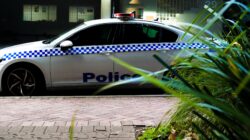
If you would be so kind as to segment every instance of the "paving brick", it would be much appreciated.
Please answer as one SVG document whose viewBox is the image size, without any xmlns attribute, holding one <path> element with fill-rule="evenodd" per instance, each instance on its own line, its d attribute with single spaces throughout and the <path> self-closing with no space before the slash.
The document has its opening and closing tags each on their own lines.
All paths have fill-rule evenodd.
<svg viewBox="0 0 250 140">
<path fill-rule="evenodd" d="M 64 121 L 56 121 L 54 125 L 55 126 L 66 126 L 66 123 L 68 122 Z"/>
<path fill-rule="evenodd" d="M 72 121 L 71 123 L 71 121 L 67 121 L 65 126 L 71 126 Z M 74 126 L 77 126 L 77 122 L 74 122 Z"/>
<path fill-rule="evenodd" d="M 0 136 L 0 139 L 7 140 L 13 140 L 15 138 L 11 135 L 6 135 L 4 136 Z"/>
<path fill-rule="evenodd" d="M 8 135 L 8 132 L 6 131 L 0 131 L 0 137 L 6 135 Z M 0 140 L 1 140 L 1 139 L 0 138 Z"/>
<path fill-rule="evenodd" d="M 94 126 L 83 126 L 82 128 L 82 132 L 85 133 L 94 132 Z"/>
<path fill-rule="evenodd" d="M 106 131 L 106 127 L 104 126 L 94 126 L 94 131 Z"/>
<path fill-rule="evenodd" d="M 75 128 L 74 126 L 74 133 L 78 133 L 82 132 L 82 127 L 80 127 L 76 126 Z"/>
<path fill-rule="evenodd" d="M 20 125 L 23 126 L 32 126 L 33 121 L 32 123 L 32 121 L 27 121 L 29 122 L 24 122 Z"/>
<path fill-rule="evenodd" d="M 89 136 L 84 133 L 74 133 L 74 138 L 77 139 L 87 139 L 88 137 Z"/>
<path fill-rule="evenodd" d="M 89 137 L 87 138 L 97 138 L 97 133 L 95 132 L 89 132 L 91 133 L 87 133 L 85 134 Z"/>
<path fill-rule="evenodd" d="M 33 129 L 33 134 L 37 135 L 40 134 L 40 135 L 45 134 L 45 131 L 47 127 L 41 126 L 36 126 L 34 130 Z"/>
<path fill-rule="evenodd" d="M 40 138 L 37 140 L 62 140 L 59 138 Z"/>
<path fill-rule="evenodd" d="M 9 122 L 0 122 L 0 127 L 7 127 L 12 123 Z"/>
<path fill-rule="evenodd" d="M 69 128 L 71 127 L 68 126 L 59 126 L 58 130 L 56 131 L 59 133 L 65 133 L 69 132 Z"/>
<path fill-rule="evenodd" d="M 14 138 L 24 139 L 25 140 L 34 138 L 31 136 L 33 135 L 27 134 L 23 135 L 18 135 Z"/>
<path fill-rule="evenodd" d="M 111 126 L 122 126 L 121 123 L 121 121 L 111 121 Z"/>
<path fill-rule="evenodd" d="M 88 138 L 86 139 L 76 139 L 79 140 L 98 140 L 95 138 Z"/>
<path fill-rule="evenodd" d="M 110 138 L 107 140 L 135 140 L 135 138 Z"/>
<path fill-rule="evenodd" d="M 38 138 L 38 140 L 60 140 L 62 139 L 56 138 Z"/>
<path fill-rule="evenodd" d="M 35 127 L 33 126 L 24 126 L 20 133 L 32 133 Z"/>
<path fill-rule="evenodd" d="M 104 139 L 109 137 L 109 132 L 97 132 L 96 134 L 96 138 L 100 138 L 99 139 L 101 138 Z"/>
<path fill-rule="evenodd" d="M 7 131 L 11 128 L 8 127 L 0 126 L 0 134 L 3 134 L 5 132 L 9 132 Z"/>
<path fill-rule="evenodd" d="M 45 121 L 39 121 L 37 122 L 33 122 L 32 126 L 43 126 L 44 122 Z"/>
<path fill-rule="evenodd" d="M 48 135 L 52 137 L 59 137 L 63 134 L 61 133 L 49 133 Z"/>
<path fill-rule="evenodd" d="M 39 140 L 51 140 L 53 138 L 49 135 L 44 135 L 40 136 L 36 136 L 35 138 L 37 138 Z M 58 140 L 58 139 L 57 138 L 57 140 Z"/>
<path fill-rule="evenodd" d="M 98 121 L 89 121 L 88 126 L 100 126 L 100 122 Z"/>
<path fill-rule="evenodd" d="M 104 126 L 106 127 L 106 131 L 109 132 L 111 131 L 111 126 Z"/>
<path fill-rule="evenodd" d="M 122 126 L 132 126 L 133 124 L 133 122 L 131 121 L 121 121 Z"/>
<path fill-rule="evenodd" d="M 23 127 L 24 126 L 18 126 L 16 127 L 11 127 L 8 132 L 11 133 L 20 133 Z"/>
<path fill-rule="evenodd" d="M 60 139 L 69 139 L 70 135 L 69 133 L 63 133 L 60 135 Z"/>
<path fill-rule="evenodd" d="M 124 132 L 134 133 L 135 132 L 135 128 L 132 126 L 123 126 L 122 129 L 123 133 Z"/>
<path fill-rule="evenodd" d="M 88 126 L 88 121 L 78 121 L 77 124 L 77 126 Z"/>
<path fill-rule="evenodd" d="M 134 120 L 133 123 L 133 125 L 143 127 L 147 126 L 146 125 L 146 123 L 144 121 L 138 120 Z M 151 122 L 150 123 L 151 125 Z"/>
<path fill-rule="evenodd" d="M 59 140 L 69 140 L 69 138 L 59 138 Z"/>
<path fill-rule="evenodd" d="M 55 122 L 49 121 L 45 121 L 43 125 L 44 126 L 54 126 Z"/>
<path fill-rule="evenodd" d="M 110 134 L 110 138 L 135 138 L 135 133 L 121 133 L 114 135 Z"/>
<path fill-rule="evenodd" d="M 120 126 L 111 126 L 111 132 L 121 132 L 122 131 L 122 127 Z"/>
<path fill-rule="evenodd" d="M 144 125 L 148 127 L 155 126 L 156 126 L 156 123 L 152 120 L 146 120 L 145 122 L 144 120 Z"/>
<path fill-rule="evenodd" d="M 100 121 L 100 126 L 111 126 L 111 125 L 110 121 Z"/>
<path fill-rule="evenodd" d="M 46 130 L 45 129 L 45 134 L 56 133 L 58 129 L 58 126 L 48 126 Z"/>
<path fill-rule="evenodd" d="M 136 138 L 115 138 L 117 137 L 113 138 L 114 137 L 107 139 L 109 140 L 136 140 Z"/>
<path fill-rule="evenodd" d="M 11 122 L 13 123 L 9 124 L 9 127 L 16 126 L 22 126 L 20 125 L 24 122 Z"/>
</svg>

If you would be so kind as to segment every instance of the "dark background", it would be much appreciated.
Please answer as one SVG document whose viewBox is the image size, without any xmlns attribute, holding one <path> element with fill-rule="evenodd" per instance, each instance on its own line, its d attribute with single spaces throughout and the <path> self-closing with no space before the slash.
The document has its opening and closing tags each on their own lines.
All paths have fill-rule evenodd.
<svg viewBox="0 0 250 140">
<path fill-rule="evenodd" d="M 94 8 L 94 19 L 98 19 L 101 18 L 101 0 L 1 0 L 0 5 L 0 47 L 26 42 L 27 42 L 49 38 L 59 34 L 66 30 L 67 30 L 81 23 L 69 23 L 69 16 L 68 12 L 69 6 L 73 5 L 80 6 L 90 6 Z M 28 21 L 23 21 L 23 6 L 24 4 L 32 5 L 30 4 L 43 5 L 57 5 L 57 19 L 55 22 L 43 21 L 38 21 L 34 22 Z M 241 14 L 241 10 L 238 6 L 234 6 L 227 11 L 224 16 L 229 19 L 237 20 Z M 111 13 L 120 12 L 119 7 L 120 9 L 120 0 L 112 0 L 112 9 Z M 249 22 L 250 20 L 250 16 L 245 17 L 246 26 L 250 26 Z M 249 4 L 248 0 L 239 0 L 245 4 Z"/>
<path fill-rule="evenodd" d="M 0 17 L 0 44 L 17 43 L 27 42 L 35 40 L 39 40 L 53 36 L 58 34 L 81 23 L 68 23 L 69 18 L 68 9 L 69 5 L 85 6 L 89 6 L 94 7 L 95 12 L 94 13 L 94 18 L 96 19 L 100 18 L 101 0 L 1 0 Z M 31 22 L 27 21 L 23 21 L 23 4 L 50 5 L 57 5 L 57 20 L 54 22 L 45 21 Z"/>
</svg>

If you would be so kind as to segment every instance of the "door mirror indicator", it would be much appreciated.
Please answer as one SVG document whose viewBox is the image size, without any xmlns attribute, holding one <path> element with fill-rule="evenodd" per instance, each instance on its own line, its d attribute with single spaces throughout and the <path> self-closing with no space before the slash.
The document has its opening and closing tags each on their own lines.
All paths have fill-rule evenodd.
<svg viewBox="0 0 250 140">
<path fill-rule="evenodd" d="M 73 47 L 73 45 L 72 41 L 68 40 L 66 40 L 62 42 L 61 41 L 60 46 L 61 50 L 64 51 L 68 50 L 68 49 Z"/>
</svg>

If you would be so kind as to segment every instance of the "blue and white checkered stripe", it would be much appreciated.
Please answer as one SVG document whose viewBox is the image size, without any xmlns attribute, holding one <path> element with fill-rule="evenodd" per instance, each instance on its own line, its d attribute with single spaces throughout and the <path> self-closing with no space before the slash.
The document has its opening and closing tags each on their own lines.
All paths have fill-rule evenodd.
<svg viewBox="0 0 250 140">
<path fill-rule="evenodd" d="M 92 54 L 96 54 L 108 51 L 111 52 L 117 53 L 128 52 L 149 51 L 154 51 L 163 49 L 167 50 L 171 50 L 192 49 L 204 49 L 208 48 L 208 46 L 201 43 L 194 43 L 190 44 L 184 43 L 149 43 L 147 44 L 136 44 L 116 45 L 101 45 L 93 46 L 75 47 L 71 48 L 68 50 L 64 52 L 59 48 L 47 49 L 39 50 L 27 51 L 10 53 L 4 54 L 3 58 L 4 60 L 8 60 L 26 58 L 46 57 L 55 56 L 77 55 Z"/>
<path fill-rule="evenodd" d="M 46 50 L 38 50 L 28 51 L 20 52 L 8 53 L 3 55 L 2 59 L 7 60 L 24 58 L 28 58 L 41 57 L 46 57 L 51 56 L 51 53 L 49 49 L 44 49 Z"/>
</svg>

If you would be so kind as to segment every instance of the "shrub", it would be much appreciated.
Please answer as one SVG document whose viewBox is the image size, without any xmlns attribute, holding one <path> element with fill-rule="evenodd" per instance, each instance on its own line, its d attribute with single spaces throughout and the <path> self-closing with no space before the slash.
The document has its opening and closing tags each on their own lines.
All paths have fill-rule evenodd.
<svg viewBox="0 0 250 140">
<path fill-rule="evenodd" d="M 194 35 L 194 37 L 190 39 L 190 43 L 196 40 L 199 40 L 206 44 L 217 53 L 216 54 L 206 53 L 205 54 L 195 53 L 191 57 L 176 61 L 175 65 L 171 66 L 164 62 L 159 56 L 155 55 L 154 56 L 162 65 L 169 69 L 169 73 L 165 75 L 164 80 L 160 80 L 145 73 L 114 57 L 111 57 L 111 59 L 134 72 L 143 76 L 146 81 L 148 81 L 162 89 L 167 93 L 177 97 L 182 101 L 178 108 L 177 112 L 174 114 L 169 122 L 162 122 L 158 127 L 148 129 L 140 139 L 175 139 L 182 138 L 205 139 L 249 139 L 250 127 L 250 60 L 249 27 L 242 24 L 242 20 L 250 11 L 249 5 L 247 6 L 234 0 L 226 2 L 226 3 L 212 12 L 209 16 L 214 16 L 209 23 L 205 25 L 203 29 Z M 228 27 L 228 31 L 220 35 L 228 42 L 226 46 L 224 41 L 223 41 L 218 37 L 215 42 L 211 43 L 202 37 L 205 31 L 207 31 L 218 19 Z M 238 21 L 236 21 L 233 25 L 230 23 L 222 16 L 231 5 L 236 5 L 243 9 Z M 185 30 L 188 32 L 192 29 L 190 27 Z"/>
</svg>

